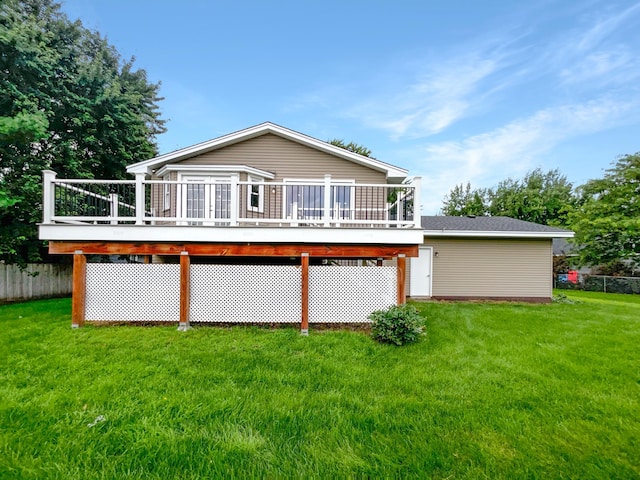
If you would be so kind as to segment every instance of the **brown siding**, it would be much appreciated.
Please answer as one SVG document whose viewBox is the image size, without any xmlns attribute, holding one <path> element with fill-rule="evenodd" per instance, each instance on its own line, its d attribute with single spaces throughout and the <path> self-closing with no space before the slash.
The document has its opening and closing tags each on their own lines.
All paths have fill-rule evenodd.
<svg viewBox="0 0 640 480">
<path fill-rule="evenodd" d="M 432 297 L 472 297 L 517 298 L 550 298 L 552 294 L 552 243 L 550 239 L 535 240 L 515 239 L 445 239 L 425 238 L 425 245 L 433 247 L 433 274 Z"/>
<path fill-rule="evenodd" d="M 191 158 L 180 162 L 181 164 L 196 165 L 245 165 L 275 173 L 275 181 L 281 181 L 286 178 L 321 179 L 327 174 L 331 174 L 334 179 L 352 179 L 359 183 L 386 183 L 386 177 L 384 173 L 373 170 L 369 168 L 325 153 L 280 137 L 273 134 L 267 134 Z"/>
</svg>

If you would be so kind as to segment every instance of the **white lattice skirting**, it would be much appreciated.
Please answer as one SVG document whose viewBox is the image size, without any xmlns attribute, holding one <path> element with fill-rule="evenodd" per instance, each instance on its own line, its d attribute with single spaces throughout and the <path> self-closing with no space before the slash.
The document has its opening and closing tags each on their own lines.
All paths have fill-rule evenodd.
<svg viewBox="0 0 640 480">
<path fill-rule="evenodd" d="M 180 274 L 179 265 L 165 264 L 106 264 L 88 263 L 86 270 L 86 293 L 85 316 L 86 320 L 97 321 L 179 321 Z"/>
<path fill-rule="evenodd" d="M 191 265 L 190 322 L 274 323 L 296 323 L 301 321 L 301 266 L 252 265 Z M 179 321 L 180 265 L 160 264 L 87 264 L 85 319 L 92 321 Z M 397 287 L 396 267 L 327 266 L 309 266 L 309 323 L 356 323 L 367 322 L 367 316 L 373 311 L 395 304 Z"/>
<path fill-rule="evenodd" d="M 190 322 L 241 322 L 290 323 L 300 322 L 301 314 L 301 268 L 294 266 L 252 265 L 191 265 Z"/>
<path fill-rule="evenodd" d="M 309 266 L 309 323 L 359 323 L 368 321 L 367 317 L 372 311 L 382 309 L 394 304 L 396 300 L 397 284 L 396 267 L 331 266 Z"/>
</svg>

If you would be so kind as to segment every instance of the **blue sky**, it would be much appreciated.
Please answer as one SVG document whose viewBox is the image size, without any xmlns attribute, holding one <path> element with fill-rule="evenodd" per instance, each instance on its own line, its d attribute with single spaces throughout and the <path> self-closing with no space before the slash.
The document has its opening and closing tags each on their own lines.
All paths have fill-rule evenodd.
<svg viewBox="0 0 640 480">
<path fill-rule="evenodd" d="M 61 8 L 70 18 L 104 34 L 125 58 L 136 56 L 136 67 L 146 69 L 150 81 L 162 83 L 160 105 L 169 130 L 157 139 L 161 154 L 268 120 L 323 140 L 338 138 L 366 145 L 376 158 L 402 167 L 423 179 L 423 214 L 438 213 L 444 196 L 457 184 L 470 181 L 473 187 L 488 187 L 507 177 L 520 177 L 533 168 L 560 169 L 575 185 L 600 176 L 618 155 L 640 151 L 640 0 L 538 0 L 531 2 L 507 0 L 337 1 L 66 0 Z"/>
</svg>

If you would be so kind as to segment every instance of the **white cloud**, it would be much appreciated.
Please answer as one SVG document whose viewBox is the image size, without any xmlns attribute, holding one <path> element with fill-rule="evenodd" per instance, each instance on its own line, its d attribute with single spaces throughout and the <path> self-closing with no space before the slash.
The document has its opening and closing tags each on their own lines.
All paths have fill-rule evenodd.
<svg viewBox="0 0 640 480">
<path fill-rule="evenodd" d="M 578 42 L 571 46 L 581 52 L 594 49 L 600 45 L 603 41 L 620 29 L 627 20 L 634 15 L 640 12 L 640 3 L 636 3 L 617 14 L 603 17 L 596 20 L 593 25 L 582 34 Z M 637 29 L 637 24 L 631 27 Z"/>
<path fill-rule="evenodd" d="M 499 54 L 494 57 L 477 53 L 473 53 L 447 61 L 432 61 L 422 66 L 410 82 L 400 78 L 389 87 L 382 85 L 372 97 L 359 103 L 347 110 L 347 116 L 358 119 L 368 126 L 385 130 L 394 140 L 402 137 L 417 138 L 433 135 L 441 132 L 468 114 L 481 99 L 480 87 L 486 79 L 504 67 Z"/>
<path fill-rule="evenodd" d="M 423 204 L 425 213 L 436 213 L 441 207 L 441 201 L 454 185 L 470 181 L 475 187 L 490 186 L 509 176 L 520 176 L 538 163 L 543 163 L 544 155 L 561 142 L 568 139 L 604 130 L 639 119 L 640 98 L 622 99 L 602 98 L 583 104 L 567 105 L 541 110 L 527 118 L 516 120 L 492 131 L 471 136 L 459 141 L 451 141 L 425 145 L 419 152 L 420 160 L 414 157 L 412 171 L 423 177 Z"/>
</svg>

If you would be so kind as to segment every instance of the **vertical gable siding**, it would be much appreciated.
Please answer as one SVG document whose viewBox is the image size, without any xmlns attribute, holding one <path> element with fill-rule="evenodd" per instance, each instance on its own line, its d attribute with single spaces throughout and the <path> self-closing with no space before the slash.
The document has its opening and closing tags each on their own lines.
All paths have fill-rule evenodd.
<svg viewBox="0 0 640 480">
<path fill-rule="evenodd" d="M 426 238 L 425 245 L 433 247 L 433 275 L 432 296 L 437 297 L 533 297 L 550 298 L 552 294 L 552 243 L 550 239 L 537 240 L 503 239 L 432 239 Z"/>
<path fill-rule="evenodd" d="M 267 134 L 185 160 L 179 163 L 187 165 L 245 165 L 275 173 L 275 181 L 281 181 L 286 178 L 319 179 L 323 178 L 325 174 L 330 174 L 336 179 L 352 179 L 359 183 L 386 183 L 386 177 L 384 173 L 373 170 L 369 168 L 316 150 L 272 134 Z"/>
</svg>

